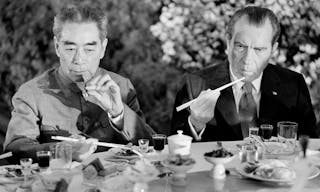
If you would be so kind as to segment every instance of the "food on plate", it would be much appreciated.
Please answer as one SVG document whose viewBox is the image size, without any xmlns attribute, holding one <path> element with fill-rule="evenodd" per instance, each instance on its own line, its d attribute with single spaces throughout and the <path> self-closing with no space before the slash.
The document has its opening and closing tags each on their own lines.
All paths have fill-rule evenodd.
<svg viewBox="0 0 320 192">
<path fill-rule="evenodd" d="M 268 179 L 287 180 L 292 180 L 296 178 L 296 174 L 293 168 L 291 167 L 286 163 L 282 161 L 278 160 L 265 160 L 265 161 L 254 163 L 251 162 L 246 164 L 244 167 L 244 171 L 247 173 L 255 175 L 262 178 Z"/>
<path fill-rule="evenodd" d="M 293 148 L 288 147 L 287 144 L 283 143 L 275 142 L 267 142 L 265 143 L 266 151 L 269 154 L 277 155 L 280 154 L 289 154 L 295 152 L 291 149 Z"/>
<path fill-rule="evenodd" d="M 138 154 L 134 153 L 131 149 L 123 149 L 119 150 L 116 154 L 116 155 L 123 156 L 133 156 Z"/>
<path fill-rule="evenodd" d="M 20 165 L 10 165 L 8 166 L 4 166 L 0 168 L 0 175 L 1 175 L 8 178 L 23 178 L 24 175 L 23 174 L 22 169 Z M 39 173 L 39 168 L 35 166 L 35 163 L 31 168 L 31 175 L 35 175 L 38 171 Z"/>
<path fill-rule="evenodd" d="M 210 152 L 205 153 L 204 155 L 208 157 L 222 158 L 229 157 L 233 156 L 234 155 L 233 153 L 229 151 L 224 148 L 219 148 L 217 149 L 216 149 Z"/>
<path fill-rule="evenodd" d="M 184 165 L 185 166 L 190 165 L 195 163 L 195 160 L 192 158 L 188 156 L 183 156 L 179 154 L 175 155 L 172 155 L 168 157 L 167 161 L 168 163 L 173 165 L 180 166 Z"/>
</svg>

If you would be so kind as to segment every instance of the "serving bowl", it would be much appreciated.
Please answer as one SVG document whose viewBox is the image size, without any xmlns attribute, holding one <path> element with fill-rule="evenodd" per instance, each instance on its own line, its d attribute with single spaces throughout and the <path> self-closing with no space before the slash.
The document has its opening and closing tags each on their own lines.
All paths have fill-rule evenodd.
<svg viewBox="0 0 320 192">
<path fill-rule="evenodd" d="M 205 153 L 204 156 L 205 160 L 212 164 L 213 166 L 211 171 L 210 174 L 211 177 L 217 179 L 224 179 L 226 176 L 225 170 L 225 166 L 224 165 L 232 161 L 237 155 L 237 153 L 235 152 L 231 152 L 231 150 L 221 149 L 216 149 L 219 150 L 225 150 L 231 153 L 225 156 L 212 156 L 209 154 L 216 150 L 214 150 L 211 152 Z"/>
<path fill-rule="evenodd" d="M 174 156 L 169 156 L 167 159 L 162 162 L 163 165 L 173 172 L 172 178 L 171 179 L 171 183 L 174 185 L 182 186 L 186 185 L 186 178 L 187 172 L 191 169 L 192 169 L 195 164 L 195 160 L 189 156 L 173 155 Z"/>
</svg>

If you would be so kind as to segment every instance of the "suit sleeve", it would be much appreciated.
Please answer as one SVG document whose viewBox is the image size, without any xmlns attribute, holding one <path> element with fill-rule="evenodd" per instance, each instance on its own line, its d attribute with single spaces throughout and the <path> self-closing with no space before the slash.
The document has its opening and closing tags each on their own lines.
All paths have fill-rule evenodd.
<svg viewBox="0 0 320 192">
<path fill-rule="evenodd" d="M 193 137 L 188 121 L 188 118 L 190 114 L 190 109 L 188 108 L 185 109 L 178 112 L 177 113 L 176 107 L 177 107 L 195 98 L 199 95 L 201 91 L 205 89 L 205 87 L 203 79 L 198 76 L 199 75 L 189 74 L 184 77 L 185 81 L 185 83 L 182 87 L 178 92 L 176 96 L 172 115 L 171 124 L 171 129 L 170 134 L 172 135 L 177 133 L 177 130 L 183 130 L 183 133 L 192 137 Z"/>
<path fill-rule="evenodd" d="M 301 119 L 300 119 L 298 135 L 308 135 L 313 138 L 318 138 L 319 134 L 316 128 L 316 118 L 313 109 L 310 96 L 309 91 L 302 75 L 300 75 L 299 78 L 299 87 L 300 89 L 298 97 L 298 103 L 297 105 L 298 109 Z"/>
<path fill-rule="evenodd" d="M 13 152 L 12 162 L 15 163 L 19 158 L 24 157 L 30 157 L 35 159 L 35 155 L 36 151 L 43 150 L 48 150 L 50 144 L 39 144 L 37 139 L 40 133 L 38 124 L 39 120 L 37 113 L 36 100 L 34 96 L 33 89 L 27 86 L 22 85 L 12 99 L 12 103 L 14 108 L 12 112 L 12 116 L 9 123 L 4 144 L 4 150 Z"/>
</svg>

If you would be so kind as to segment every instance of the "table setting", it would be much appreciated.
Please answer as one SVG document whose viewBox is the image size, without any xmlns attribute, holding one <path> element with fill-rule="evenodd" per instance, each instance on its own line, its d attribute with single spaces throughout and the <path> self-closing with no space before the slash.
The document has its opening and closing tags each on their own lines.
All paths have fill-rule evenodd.
<svg viewBox="0 0 320 192">
<path fill-rule="evenodd" d="M 9 165 L 0 167 L 0 189 L 4 188 L 7 191 L 76 191 L 80 192 L 101 191 L 125 191 L 144 192 L 163 191 L 167 192 L 174 191 L 252 191 L 260 192 L 267 191 L 315 191 L 320 188 L 319 176 L 320 172 L 320 139 L 311 139 L 301 136 L 293 141 L 291 137 L 297 137 L 293 134 L 284 133 L 278 137 L 273 137 L 267 133 L 262 133 L 261 129 L 269 129 L 267 125 L 257 128 L 249 129 L 249 136 L 242 141 L 225 141 L 192 143 L 192 138 L 180 131 L 175 135 L 167 137 L 161 134 L 154 135 L 154 140 L 150 141 L 142 138 L 135 147 L 133 144 L 123 145 L 94 141 L 97 145 L 106 146 L 112 146 L 108 151 L 91 154 L 81 162 L 72 161 L 69 145 L 61 146 L 57 145 L 53 150 L 38 152 L 38 164 L 26 159 L 21 159 L 20 165 Z M 56 140 L 79 142 L 79 139 L 59 137 Z M 290 137 L 289 143 L 285 138 Z"/>
</svg>

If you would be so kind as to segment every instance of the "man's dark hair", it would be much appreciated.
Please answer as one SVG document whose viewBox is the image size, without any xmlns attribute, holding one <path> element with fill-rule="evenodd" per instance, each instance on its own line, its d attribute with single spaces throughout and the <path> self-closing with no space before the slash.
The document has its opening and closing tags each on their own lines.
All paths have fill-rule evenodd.
<svg viewBox="0 0 320 192">
<path fill-rule="evenodd" d="M 249 23 L 253 25 L 259 26 L 263 25 L 266 21 L 268 18 L 273 28 L 273 32 L 272 45 L 276 42 L 277 42 L 280 35 L 280 24 L 276 15 L 269 9 L 261 7 L 253 6 L 249 6 L 247 7 L 246 7 L 236 11 L 232 16 L 228 24 L 227 25 L 227 29 L 226 31 L 227 35 L 227 39 L 231 39 L 233 35 L 235 23 L 239 20 L 244 16 L 247 16 Z"/>
<path fill-rule="evenodd" d="M 92 22 L 96 23 L 97 26 L 99 30 L 100 35 L 99 35 L 101 40 L 103 40 L 107 35 L 107 19 L 106 15 L 104 11 L 98 7 L 94 7 L 89 4 L 70 4 L 60 9 L 60 10 L 57 14 L 54 19 L 53 32 L 57 39 L 60 39 L 61 35 L 61 32 L 63 24 L 68 23 L 87 23 Z"/>
</svg>

